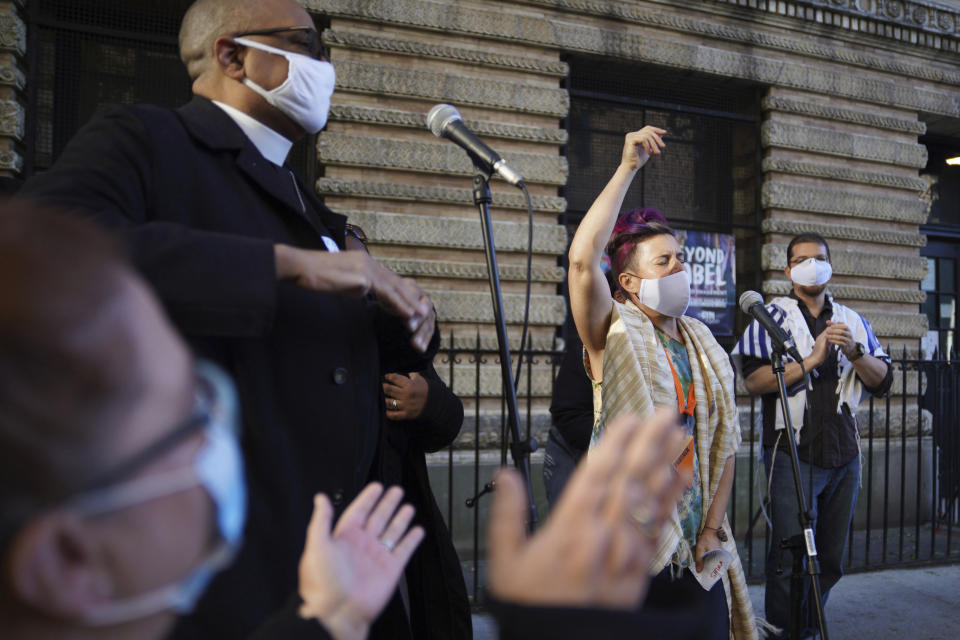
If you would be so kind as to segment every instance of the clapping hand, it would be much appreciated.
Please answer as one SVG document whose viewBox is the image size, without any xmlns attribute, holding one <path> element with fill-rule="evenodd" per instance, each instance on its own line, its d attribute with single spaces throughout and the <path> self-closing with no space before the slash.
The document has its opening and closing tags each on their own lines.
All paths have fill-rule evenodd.
<svg viewBox="0 0 960 640">
<path fill-rule="evenodd" d="M 403 495 L 401 488 L 393 487 L 386 491 L 378 483 L 370 483 L 344 511 L 332 533 L 333 508 L 325 495 L 316 495 L 313 515 L 308 526 L 306 545 L 299 565 L 299 590 L 303 603 L 299 612 L 301 617 L 318 619 L 337 640 L 352 640 L 365 638 L 372 622 L 385 606 L 395 589 L 405 566 L 424 536 L 424 530 L 420 526 L 409 527 L 414 514 L 413 506 L 404 505 L 398 509 Z"/>
<path fill-rule="evenodd" d="M 609 424 L 598 447 L 580 464 L 543 528 L 527 539 L 524 524 L 527 506 L 522 479 L 512 470 L 502 470 L 498 476 L 489 532 L 489 570 L 490 590 L 498 599 L 526 604 L 556 606 L 589 606 L 626 609 L 636 608 L 645 594 L 648 583 L 647 571 L 664 523 L 690 479 L 674 471 L 671 453 L 681 447 L 684 436 L 673 411 L 662 410 L 646 421 L 633 416 L 621 416 Z"/>
</svg>

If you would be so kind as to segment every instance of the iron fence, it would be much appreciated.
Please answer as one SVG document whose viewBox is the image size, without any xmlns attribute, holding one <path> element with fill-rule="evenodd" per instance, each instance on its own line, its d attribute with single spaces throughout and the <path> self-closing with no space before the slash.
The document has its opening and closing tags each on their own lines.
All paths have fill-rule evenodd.
<svg viewBox="0 0 960 640">
<path fill-rule="evenodd" d="M 960 360 L 957 353 L 924 361 L 904 350 L 893 358 L 894 380 L 889 395 L 864 402 L 858 415 L 861 440 L 862 482 L 845 560 L 848 572 L 960 561 L 960 425 Z M 508 464 L 506 411 L 499 383 L 499 362 L 496 348 L 477 335 L 465 343 L 451 335 L 437 358 L 437 370 L 465 403 L 465 424 L 457 441 L 447 450 L 430 456 L 431 481 L 460 555 L 469 592 L 477 594 L 484 584 L 486 521 L 489 500 L 487 484 L 501 465 Z M 743 439 L 728 514 L 749 582 L 763 581 L 765 556 L 770 540 L 760 503 L 765 483 L 762 477 L 760 403 L 743 395 L 740 402 Z M 550 425 L 548 409 L 552 384 L 564 353 L 555 342 L 522 351 L 524 372 L 517 392 L 521 432 L 538 440 L 541 449 L 533 454 L 533 486 L 541 525 L 548 515 L 542 480 L 542 451 Z"/>
</svg>

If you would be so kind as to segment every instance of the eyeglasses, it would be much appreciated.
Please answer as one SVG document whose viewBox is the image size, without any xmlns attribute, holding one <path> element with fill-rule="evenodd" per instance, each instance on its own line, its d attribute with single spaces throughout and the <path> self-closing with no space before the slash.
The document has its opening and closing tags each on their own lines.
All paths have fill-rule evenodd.
<svg viewBox="0 0 960 640">
<path fill-rule="evenodd" d="M 81 493 L 95 492 L 119 483 L 136 474 L 136 472 L 175 448 L 196 433 L 206 428 L 221 415 L 234 392 L 227 375 L 212 363 L 200 361 L 195 366 L 196 385 L 193 409 L 190 415 L 165 435 L 135 455 L 96 477 Z"/>
<path fill-rule="evenodd" d="M 284 27 L 247 31 L 233 34 L 233 38 L 258 35 L 263 36 L 277 36 L 284 33 L 290 33 L 297 34 L 292 38 L 280 38 L 292 45 L 305 50 L 312 57 L 319 60 L 330 60 L 329 49 L 321 42 L 320 35 L 313 27 L 296 27 Z"/>
<path fill-rule="evenodd" d="M 792 258 L 789 262 L 789 266 L 793 267 L 798 265 L 812 258 L 820 261 L 829 262 L 827 256 L 821 254 L 816 256 L 797 256 Z"/>
</svg>

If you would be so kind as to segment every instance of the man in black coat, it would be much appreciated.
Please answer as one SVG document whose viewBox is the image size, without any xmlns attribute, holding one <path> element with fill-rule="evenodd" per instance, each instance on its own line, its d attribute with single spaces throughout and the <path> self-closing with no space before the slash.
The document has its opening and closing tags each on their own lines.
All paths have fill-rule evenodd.
<svg viewBox="0 0 960 640">
<path fill-rule="evenodd" d="M 27 183 L 22 194 L 80 212 L 118 230 L 128 242 L 134 262 L 158 293 L 172 319 L 199 355 L 215 360 L 234 376 L 242 401 L 244 450 L 250 486 L 250 519 L 237 565 L 217 578 L 195 615 L 178 628 L 177 637 L 240 638 L 278 608 L 296 584 L 296 569 L 315 492 L 329 494 L 338 513 L 381 468 L 384 405 L 379 379 L 381 370 L 422 370 L 429 365 L 438 343 L 432 304 L 413 282 L 395 276 L 363 252 L 345 251 L 345 219 L 326 208 L 283 164 L 292 141 L 323 126 L 333 87 L 333 68 L 326 60 L 311 18 L 294 0 L 197 0 L 184 17 L 180 38 L 181 54 L 193 83 L 194 100 L 176 111 L 145 105 L 106 108 L 76 135 L 51 170 Z M 408 636 L 398 596 L 387 610 L 392 638 Z"/>
</svg>

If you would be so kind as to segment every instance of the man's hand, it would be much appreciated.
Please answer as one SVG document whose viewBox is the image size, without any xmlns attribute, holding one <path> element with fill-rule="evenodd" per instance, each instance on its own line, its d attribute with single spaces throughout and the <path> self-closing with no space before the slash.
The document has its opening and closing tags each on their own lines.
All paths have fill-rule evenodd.
<svg viewBox="0 0 960 640">
<path fill-rule="evenodd" d="M 661 149 L 666 148 L 661 136 L 666 135 L 666 130 L 648 125 L 637 131 L 626 134 L 622 155 L 621 164 L 632 171 L 642 168 L 652 155 L 659 155 Z"/>
<path fill-rule="evenodd" d="M 827 331 L 823 331 L 815 340 L 811 353 L 805 360 L 805 368 L 809 371 L 813 368 L 818 366 L 823 363 L 827 356 L 829 347 Z"/>
<path fill-rule="evenodd" d="M 578 467 L 546 524 L 529 540 L 525 534 L 527 503 L 522 482 L 514 470 L 503 470 L 498 474 L 489 530 L 489 585 L 494 596 L 504 600 L 534 605 L 587 606 L 628 609 L 636 608 L 644 595 L 649 581 L 647 570 L 664 523 L 690 477 L 677 474 L 672 467 L 672 454 L 681 444 L 685 434 L 676 425 L 676 412 L 663 410 L 644 422 L 633 416 L 621 416 L 609 424 L 600 443 Z"/>
<path fill-rule="evenodd" d="M 299 286 L 309 290 L 331 294 L 353 297 L 360 297 L 372 291 L 376 296 L 379 303 L 386 311 L 405 320 L 407 329 L 411 334 L 411 344 L 421 352 L 425 351 L 434 333 L 436 316 L 431 301 L 412 279 L 398 276 L 378 263 L 364 251 L 343 251 L 336 253 L 295 248 L 287 245 L 278 244 L 274 246 L 278 280 L 291 279 Z"/>
<path fill-rule="evenodd" d="M 404 492 L 395 486 L 384 493 L 381 485 L 373 483 L 365 488 L 344 512 L 331 535 L 333 508 L 324 494 L 316 495 L 314 513 L 308 526 L 306 543 L 299 567 L 299 593 L 304 602 L 299 611 L 301 618 L 318 618 L 337 640 L 365 639 L 369 626 L 384 607 L 394 591 L 405 566 L 424 536 L 424 530 L 419 526 L 408 529 L 414 514 L 413 506 L 405 505 L 397 509 Z"/>
<path fill-rule="evenodd" d="M 852 332 L 847 325 L 841 322 L 827 321 L 827 327 L 821 335 L 826 335 L 828 343 L 838 346 L 840 349 L 848 358 L 853 355 L 856 344 Z"/>
<path fill-rule="evenodd" d="M 722 548 L 722 544 L 715 530 L 710 528 L 704 528 L 697 540 L 695 551 L 695 564 L 697 572 L 703 571 L 703 557 L 706 553 L 715 549 Z"/>
<path fill-rule="evenodd" d="M 410 420 L 418 418 L 424 409 L 429 393 L 429 386 L 426 380 L 417 372 L 411 372 L 409 377 L 396 373 L 389 373 L 384 376 L 385 381 L 382 385 L 386 400 L 386 415 L 389 420 Z"/>
</svg>

